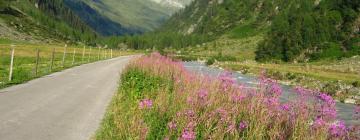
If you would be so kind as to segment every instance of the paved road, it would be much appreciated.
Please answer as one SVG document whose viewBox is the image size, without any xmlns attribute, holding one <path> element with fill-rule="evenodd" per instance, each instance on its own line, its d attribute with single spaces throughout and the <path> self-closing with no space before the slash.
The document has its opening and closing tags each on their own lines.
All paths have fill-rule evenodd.
<svg viewBox="0 0 360 140">
<path fill-rule="evenodd" d="M 6 89 L 0 90 L 0 140 L 88 140 L 94 134 L 98 127 L 105 112 L 105 110 L 117 88 L 119 77 L 121 71 L 132 57 L 121 57 L 113 59 L 80 66 L 37 79 L 21 85 L 11 87 Z"/>
</svg>

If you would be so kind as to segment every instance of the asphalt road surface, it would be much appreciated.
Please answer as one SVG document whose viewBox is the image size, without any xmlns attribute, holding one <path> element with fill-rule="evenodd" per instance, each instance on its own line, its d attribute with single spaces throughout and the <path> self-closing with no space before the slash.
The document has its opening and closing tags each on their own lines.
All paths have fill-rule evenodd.
<svg viewBox="0 0 360 140">
<path fill-rule="evenodd" d="M 132 57 L 133 56 L 121 57 L 109 60 L 87 64 L 69 69 L 40 78 L 31 81 L 27 83 L 0 90 L 0 140 L 87 140 L 92 137 L 99 126 L 104 115 L 107 105 L 110 103 L 112 95 L 116 92 L 120 73 Z"/>
</svg>

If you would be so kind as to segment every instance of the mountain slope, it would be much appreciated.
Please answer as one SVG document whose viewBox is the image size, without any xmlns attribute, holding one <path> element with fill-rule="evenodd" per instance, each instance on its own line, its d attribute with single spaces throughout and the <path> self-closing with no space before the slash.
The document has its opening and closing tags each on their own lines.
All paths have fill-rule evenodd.
<svg viewBox="0 0 360 140">
<path fill-rule="evenodd" d="M 0 22 L 1 28 L 7 32 L 1 32 L 2 38 L 7 38 L 17 40 L 24 40 L 45 41 L 58 40 L 85 41 L 90 42 L 97 38 L 97 34 L 78 17 L 68 8 L 64 4 L 62 0 L 19 0 L 15 1 L 4 1 L 0 2 Z"/>
<path fill-rule="evenodd" d="M 264 41 L 258 45 L 257 60 L 262 61 L 276 60 L 293 62 L 315 60 L 322 59 L 347 57 L 360 54 L 359 32 L 360 28 L 359 7 L 359 1 L 338 0 L 275 0 L 273 1 L 263 0 L 196 0 L 191 5 L 181 12 L 174 15 L 160 30 L 162 32 L 174 31 L 187 36 L 198 35 L 207 36 L 207 42 L 225 35 L 235 36 L 245 38 L 258 34 L 264 34 Z"/>
<path fill-rule="evenodd" d="M 169 18 L 172 14 L 180 9 L 190 2 L 190 0 L 182 1 L 181 2 L 174 0 L 81 0 L 97 11 L 102 15 L 126 28 L 139 30 L 144 32 L 146 31 L 150 31 L 157 28 Z"/>
<path fill-rule="evenodd" d="M 103 35 L 109 36 L 110 35 L 119 35 L 134 34 L 141 33 L 141 31 L 140 30 L 122 27 L 122 25 L 118 23 L 113 21 L 105 16 L 103 16 L 94 9 L 82 1 L 80 0 L 64 0 L 64 3 L 71 9 L 86 23 L 93 29 L 97 32 Z"/>
</svg>

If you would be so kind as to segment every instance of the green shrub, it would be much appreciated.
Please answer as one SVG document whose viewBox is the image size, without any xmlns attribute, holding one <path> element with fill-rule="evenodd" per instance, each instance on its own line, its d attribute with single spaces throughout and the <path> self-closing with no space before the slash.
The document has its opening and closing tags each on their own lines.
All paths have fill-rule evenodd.
<svg viewBox="0 0 360 140">
<path fill-rule="evenodd" d="M 211 57 L 212 58 L 208 58 L 206 62 L 206 66 L 207 64 L 209 66 L 214 64 L 215 63 L 215 59 Z"/>
</svg>

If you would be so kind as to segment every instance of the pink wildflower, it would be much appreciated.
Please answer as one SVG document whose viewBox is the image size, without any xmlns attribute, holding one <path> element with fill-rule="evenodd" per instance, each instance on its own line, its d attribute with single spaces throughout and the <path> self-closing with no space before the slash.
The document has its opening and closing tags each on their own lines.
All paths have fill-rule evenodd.
<svg viewBox="0 0 360 140">
<path fill-rule="evenodd" d="M 221 84 L 221 89 L 225 92 L 227 92 L 231 87 L 232 86 L 234 85 L 236 81 L 234 77 L 233 79 L 231 72 L 226 72 L 222 74 L 221 74 L 219 78 L 219 79 L 222 83 Z"/>
<path fill-rule="evenodd" d="M 171 121 L 173 122 L 169 122 L 168 125 L 169 129 L 171 130 L 175 130 L 177 126 L 175 122 Z"/>
<path fill-rule="evenodd" d="M 182 132 L 181 139 L 186 140 L 194 140 L 196 138 L 195 133 L 194 131 L 190 130 L 185 130 Z"/>
<path fill-rule="evenodd" d="M 196 137 L 196 135 L 194 131 L 196 124 L 194 122 L 190 122 L 187 126 L 182 133 L 181 138 L 181 139 L 186 140 L 194 140 Z"/>
<path fill-rule="evenodd" d="M 199 90 L 198 95 L 199 98 L 203 100 L 208 96 L 208 91 L 204 89 L 200 89 L 202 90 Z"/>
<path fill-rule="evenodd" d="M 234 133 L 236 129 L 236 126 L 234 122 L 232 122 L 228 127 L 226 131 L 226 132 L 230 133 Z"/>
<path fill-rule="evenodd" d="M 326 123 L 322 118 L 318 118 L 313 122 L 312 127 L 316 129 L 319 128 L 323 127 Z"/>
<path fill-rule="evenodd" d="M 193 110 L 189 110 L 185 112 L 185 115 L 190 118 L 196 117 L 195 116 L 195 112 Z"/>
<path fill-rule="evenodd" d="M 148 99 L 144 99 L 140 101 L 139 106 L 140 109 L 146 109 L 151 108 L 153 104 L 152 100 Z"/>
<path fill-rule="evenodd" d="M 284 111 L 290 111 L 290 105 L 288 104 L 282 104 L 280 107 L 281 110 Z"/>
<path fill-rule="evenodd" d="M 243 122 L 240 122 L 239 126 L 239 130 L 242 131 L 244 131 L 248 126 L 246 122 L 242 121 Z"/>
<path fill-rule="evenodd" d="M 335 106 L 336 104 L 332 97 L 323 93 L 317 96 L 317 97 L 319 101 L 318 105 L 316 107 L 317 112 L 318 110 L 318 116 L 316 117 L 321 117 L 326 119 L 327 120 L 335 120 L 337 115 L 336 106 Z"/>
<path fill-rule="evenodd" d="M 274 97 L 279 97 L 282 93 L 282 88 L 279 84 L 274 81 L 272 81 L 271 86 L 269 91 L 272 95 L 273 94 Z"/>
<path fill-rule="evenodd" d="M 344 137 L 347 133 L 347 129 L 344 122 L 342 121 L 335 123 L 331 125 L 330 126 L 329 131 L 332 137 L 339 138 L 340 138 Z"/>
</svg>

